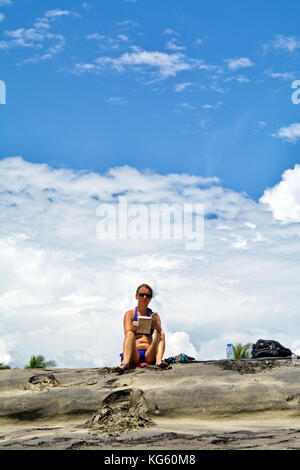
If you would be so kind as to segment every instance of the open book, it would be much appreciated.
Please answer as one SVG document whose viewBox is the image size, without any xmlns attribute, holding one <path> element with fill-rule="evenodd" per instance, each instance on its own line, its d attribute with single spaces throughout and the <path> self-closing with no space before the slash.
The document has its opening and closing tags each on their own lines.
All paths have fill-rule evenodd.
<svg viewBox="0 0 300 470">
<path fill-rule="evenodd" d="M 151 328 L 151 324 L 152 318 L 147 316 L 139 316 L 138 319 L 138 328 L 137 333 L 140 334 L 150 334 Z"/>
</svg>

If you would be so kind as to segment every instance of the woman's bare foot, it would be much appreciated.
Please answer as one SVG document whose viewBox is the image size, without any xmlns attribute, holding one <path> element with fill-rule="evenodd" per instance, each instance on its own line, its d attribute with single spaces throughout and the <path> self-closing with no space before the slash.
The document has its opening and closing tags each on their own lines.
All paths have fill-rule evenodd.
<svg viewBox="0 0 300 470">
<path fill-rule="evenodd" d="M 164 361 L 160 361 L 162 362 L 158 362 L 154 365 L 157 367 L 163 369 L 167 367 L 168 367 L 168 363 Z"/>
<path fill-rule="evenodd" d="M 134 367 L 130 364 L 129 363 L 125 364 L 122 364 L 114 369 L 115 372 L 122 373 L 127 370 L 129 370 L 133 368 Z"/>
</svg>

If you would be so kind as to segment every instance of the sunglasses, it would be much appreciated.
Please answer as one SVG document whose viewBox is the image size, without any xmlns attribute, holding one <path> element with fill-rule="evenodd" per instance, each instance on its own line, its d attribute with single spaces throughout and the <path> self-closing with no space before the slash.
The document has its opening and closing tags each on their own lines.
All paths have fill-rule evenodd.
<svg viewBox="0 0 300 470">
<path fill-rule="evenodd" d="M 142 293 L 138 293 L 139 298 L 140 297 L 142 297 L 146 296 L 146 298 L 150 299 L 151 298 L 151 294 Z"/>
</svg>

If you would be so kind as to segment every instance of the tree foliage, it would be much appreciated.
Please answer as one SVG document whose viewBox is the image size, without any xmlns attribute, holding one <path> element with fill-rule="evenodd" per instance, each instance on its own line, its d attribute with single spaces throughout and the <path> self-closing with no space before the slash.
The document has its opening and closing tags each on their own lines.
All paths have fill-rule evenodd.
<svg viewBox="0 0 300 470">
<path fill-rule="evenodd" d="M 241 344 L 243 343 L 236 343 L 236 344 L 232 346 L 233 350 L 233 355 L 234 359 L 238 360 L 239 359 L 247 359 L 251 358 L 251 353 L 249 350 L 252 345 L 252 343 L 248 343 L 244 345 Z"/>
<path fill-rule="evenodd" d="M 39 355 L 35 356 L 33 355 L 30 360 L 28 364 L 23 368 L 27 369 L 36 368 L 41 368 L 54 367 L 56 366 L 56 362 L 52 360 L 46 361 L 44 357 L 45 356 Z"/>
</svg>

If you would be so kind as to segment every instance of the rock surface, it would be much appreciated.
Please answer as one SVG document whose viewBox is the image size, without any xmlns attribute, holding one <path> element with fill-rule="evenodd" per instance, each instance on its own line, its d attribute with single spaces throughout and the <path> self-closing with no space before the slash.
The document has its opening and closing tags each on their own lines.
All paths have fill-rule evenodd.
<svg viewBox="0 0 300 470">
<path fill-rule="evenodd" d="M 132 369 L 121 374 L 115 372 L 113 368 L 77 369 L 22 369 L 0 370 L 0 449 L 148 449 L 247 449 L 287 449 L 300 448 L 300 366 L 294 366 L 290 360 L 264 361 L 212 361 L 183 364 L 173 364 L 166 369 L 158 369 L 153 366 Z"/>
</svg>

